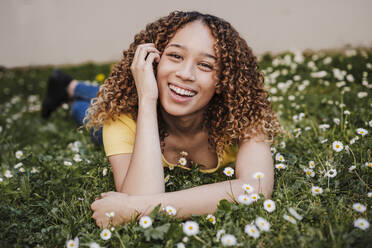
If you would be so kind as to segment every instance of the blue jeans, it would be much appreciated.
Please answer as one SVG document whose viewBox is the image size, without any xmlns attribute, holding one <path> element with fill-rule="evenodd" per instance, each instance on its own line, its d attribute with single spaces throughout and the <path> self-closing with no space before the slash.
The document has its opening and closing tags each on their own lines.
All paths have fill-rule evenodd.
<svg viewBox="0 0 372 248">
<path fill-rule="evenodd" d="M 95 98 L 98 92 L 99 88 L 99 86 L 85 84 L 84 81 L 79 81 L 75 88 L 74 93 L 74 100 L 71 105 L 72 115 L 75 120 L 80 126 L 84 124 L 83 121 L 86 115 L 86 112 L 90 105 L 91 98 Z M 93 142 L 98 145 L 102 145 L 102 128 L 100 128 L 97 132 L 93 132 L 93 130 L 90 131 Z"/>
</svg>

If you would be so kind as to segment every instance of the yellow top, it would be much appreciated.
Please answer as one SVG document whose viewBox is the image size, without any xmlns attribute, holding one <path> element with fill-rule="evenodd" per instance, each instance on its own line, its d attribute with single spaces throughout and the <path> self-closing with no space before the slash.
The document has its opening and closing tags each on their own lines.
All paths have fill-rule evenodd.
<svg viewBox="0 0 372 248">
<path fill-rule="evenodd" d="M 103 140 L 106 156 L 116 155 L 119 154 L 132 153 L 134 145 L 136 129 L 136 122 L 128 115 L 122 114 L 114 121 L 110 121 L 106 122 L 103 126 Z M 227 147 L 224 151 L 222 158 L 218 158 L 218 163 L 216 167 L 211 169 L 204 169 L 199 171 L 206 173 L 212 173 L 232 162 L 235 162 L 237 150 L 237 147 L 233 146 L 231 147 Z M 179 165 L 173 164 L 167 161 L 162 154 L 162 160 L 163 166 L 167 167 L 170 165 L 186 169 L 190 168 Z"/>
</svg>

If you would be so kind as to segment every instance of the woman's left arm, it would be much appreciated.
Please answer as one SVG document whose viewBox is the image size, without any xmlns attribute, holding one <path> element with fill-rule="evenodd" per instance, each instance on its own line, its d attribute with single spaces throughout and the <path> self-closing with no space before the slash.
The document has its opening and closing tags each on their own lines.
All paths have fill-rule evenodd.
<svg viewBox="0 0 372 248">
<path fill-rule="evenodd" d="M 211 213 L 215 211 L 220 200 L 225 199 L 231 201 L 236 200 L 238 196 L 244 193 L 242 186 L 244 184 L 249 184 L 254 187 L 254 193 L 263 193 L 265 197 L 270 197 L 273 191 L 274 175 L 274 170 L 271 152 L 269 143 L 262 141 L 257 141 L 255 138 L 241 143 L 240 145 L 236 160 L 236 179 L 222 182 L 199 186 L 184 190 L 151 195 L 131 196 L 116 192 L 105 193 L 102 199 L 96 201 L 92 204 L 92 208 L 95 212 L 93 216 L 96 220 L 97 224 L 103 223 L 102 226 L 105 226 L 106 212 L 113 211 L 119 213 L 113 223 L 117 224 L 128 221 L 136 212 L 146 216 L 156 205 L 160 204 L 164 207 L 169 205 L 177 209 L 177 216 L 182 217 L 187 217 L 193 214 L 199 214 L 199 215 Z M 264 173 L 264 177 L 259 180 L 253 177 L 255 172 L 260 172 Z"/>
</svg>

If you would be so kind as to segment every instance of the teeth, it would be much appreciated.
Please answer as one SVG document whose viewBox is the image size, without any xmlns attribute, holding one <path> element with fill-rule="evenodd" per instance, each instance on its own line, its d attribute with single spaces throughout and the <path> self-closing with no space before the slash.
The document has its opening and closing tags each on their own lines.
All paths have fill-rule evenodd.
<svg viewBox="0 0 372 248">
<path fill-rule="evenodd" d="M 171 89 L 177 93 L 177 94 L 187 96 L 193 96 L 196 94 L 193 92 L 188 90 L 182 89 L 178 87 L 177 87 L 174 85 L 170 84 L 169 87 Z"/>
</svg>

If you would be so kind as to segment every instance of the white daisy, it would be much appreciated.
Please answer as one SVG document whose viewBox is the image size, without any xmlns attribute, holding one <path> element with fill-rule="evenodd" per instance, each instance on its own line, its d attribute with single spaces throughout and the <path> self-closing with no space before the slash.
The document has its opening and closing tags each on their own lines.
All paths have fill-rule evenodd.
<svg viewBox="0 0 372 248">
<path fill-rule="evenodd" d="M 238 199 L 238 202 L 245 205 L 249 205 L 253 202 L 250 196 L 249 196 L 245 194 L 241 195 L 239 195 L 237 201 Z"/>
<path fill-rule="evenodd" d="M 19 167 L 19 171 L 23 173 L 25 172 L 25 170 L 22 166 L 20 169 Z"/>
<path fill-rule="evenodd" d="M 316 186 L 312 186 L 312 194 L 313 196 L 318 195 L 323 193 L 323 189 L 320 187 Z"/>
<path fill-rule="evenodd" d="M 292 214 L 296 219 L 301 221 L 303 218 L 295 209 L 291 207 L 291 208 L 288 209 L 291 215 Z"/>
<path fill-rule="evenodd" d="M 184 243 L 180 242 L 176 244 L 176 248 L 185 248 L 185 247 Z"/>
<path fill-rule="evenodd" d="M 367 130 L 362 128 L 358 128 L 356 131 L 359 135 L 364 136 L 368 134 L 368 131 Z"/>
<path fill-rule="evenodd" d="M 167 183 L 169 181 L 170 175 L 167 175 L 164 179 L 165 183 Z"/>
<path fill-rule="evenodd" d="M 174 207 L 170 206 L 166 206 L 165 208 L 165 212 L 166 211 L 168 215 L 176 215 L 177 211 Z"/>
<path fill-rule="evenodd" d="M 257 217 L 255 221 L 256 226 L 261 230 L 259 231 L 263 231 L 268 232 L 270 229 L 270 223 L 265 219 L 261 217 Z"/>
<path fill-rule="evenodd" d="M 75 154 L 73 158 L 74 161 L 77 162 L 81 162 L 82 160 L 79 154 Z"/>
<path fill-rule="evenodd" d="M 353 209 L 358 212 L 362 213 L 366 211 L 366 206 L 360 203 L 354 203 L 353 205 Z"/>
<path fill-rule="evenodd" d="M 367 167 L 372 168 L 372 162 L 366 162 L 365 165 Z"/>
<path fill-rule="evenodd" d="M 254 238 L 255 238 L 255 239 L 259 237 L 260 235 L 260 233 L 256 226 L 252 224 L 247 224 L 249 225 L 246 225 L 244 229 L 245 233 L 249 234 L 247 235 Z"/>
<path fill-rule="evenodd" d="M 4 174 L 4 175 L 6 178 L 10 178 L 13 177 L 13 176 L 10 170 L 6 170 Z"/>
<path fill-rule="evenodd" d="M 275 168 L 279 170 L 287 168 L 286 167 L 286 165 L 282 163 L 278 163 L 280 164 L 276 164 L 275 167 Z"/>
<path fill-rule="evenodd" d="M 372 192 L 368 192 L 367 196 L 370 198 L 372 198 Z"/>
<path fill-rule="evenodd" d="M 206 218 L 210 223 L 215 224 L 216 223 L 216 219 L 214 215 L 209 214 L 209 216 L 208 214 Z"/>
<path fill-rule="evenodd" d="M 3 182 L 3 178 L 0 177 L 0 182 Z"/>
<path fill-rule="evenodd" d="M 292 224 L 296 224 L 297 222 L 293 217 L 286 214 L 284 214 L 283 217 L 284 219 L 292 223 Z"/>
<path fill-rule="evenodd" d="M 370 225 L 368 221 L 366 219 L 362 218 L 359 218 L 354 221 L 354 226 L 363 230 L 364 230 L 368 229 Z"/>
<path fill-rule="evenodd" d="M 78 237 L 74 237 L 76 238 L 73 240 L 68 240 L 66 243 L 66 247 L 69 248 L 78 248 L 79 246 L 79 241 Z"/>
<path fill-rule="evenodd" d="M 258 194 L 252 194 L 248 197 L 250 197 L 253 202 L 259 201 L 257 200 L 261 198 L 260 197 Z"/>
<path fill-rule="evenodd" d="M 68 161 L 64 161 L 64 165 L 67 166 L 72 166 L 72 163 Z"/>
<path fill-rule="evenodd" d="M 102 172 L 102 175 L 104 176 L 108 175 L 107 174 L 108 169 L 106 168 L 104 168 Z"/>
<path fill-rule="evenodd" d="M 339 152 L 343 150 L 343 146 L 342 142 L 338 141 L 334 141 L 332 144 L 332 147 L 334 151 Z"/>
<path fill-rule="evenodd" d="M 178 160 L 178 163 L 182 166 L 186 166 L 187 162 L 186 158 L 182 157 Z"/>
<path fill-rule="evenodd" d="M 355 169 L 356 169 L 356 166 L 354 164 L 352 167 L 351 165 L 348 169 L 350 173 L 351 172 Z"/>
<path fill-rule="evenodd" d="M 38 173 L 40 171 L 34 167 L 31 169 L 31 173 Z"/>
<path fill-rule="evenodd" d="M 173 164 L 169 164 L 168 166 L 169 170 L 174 170 L 175 166 Z"/>
<path fill-rule="evenodd" d="M 187 243 L 189 240 L 190 239 L 186 236 L 184 237 L 183 237 L 182 241 L 183 243 Z"/>
<path fill-rule="evenodd" d="M 102 230 L 100 234 L 101 239 L 106 240 L 110 239 L 112 234 L 111 235 L 111 231 L 105 228 L 105 229 Z"/>
<path fill-rule="evenodd" d="M 264 201 L 264 209 L 268 212 L 272 212 L 276 209 L 276 205 L 275 202 L 270 199 L 268 199 Z"/>
<path fill-rule="evenodd" d="M 141 217 L 139 221 L 139 225 L 143 228 L 145 228 L 145 229 L 151 226 L 152 225 L 152 221 L 150 217 L 148 216 L 145 216 Z"/>
<path fill-rule="evenodd" d="M 234 246 L 236 245 L 237 241 L 235 236 L 230 234 L 224 234 L 221 238 L 221 242 L 223 245 L 224 246 Z"/>
<path fill-rule="evenodd" d="M 253 178 L 256 179 L 263 179 L 264 177 L 264 173 L 260 172 L 257 172 L 253 174 Z"/>
<path fill-rule="evenodd" d="M 183 223 L 183 232 L 188 236 L 190 236 L 198 234 L 199 230 L 199 226 L 198 223 L 197 223 L 193 221 L 185 221 L 187 222 Z"/>
<path fill-rule="evenodd" d="M 251 185 L 247 184 L 243 184 L 242 189 L 248 194 L 252 193 L 254 189 Z"/>
<path fill-rule="evenodd" d="M 350 115 L 352 113 L 348 110 L 345 110 L 344 113 L 346 115 Z"/>
<path fill-rule="evenodd" d="M 17 159 L 21 159 L 23 157 L 23 153 L 20 149 L 19 151 L 16 151 L 15 155 Z"/>
<path fill-rule="evenodd" d="M 309 161 L 308 165 L 309 163 L 309 168 L 312 168 L 310 169 L 315 168 L 315 162 L 313 161 Z"/>
<path fill-rule="evenodd" d="M 226 167 L 223 172 L 225 175 L 230 177 L 233 176 L 234 172 L 234 169 L 230 167 Z"/>
<path fill-rule="evenodd" d="M 327 171 L 325 175 L 330 178 L 332 178 L 336 176 L 337 174 L 337 170 L 335 169 L 331 169 Z"/>
<path fill-rule="evenodd" d="M 22 166 L 24 165 L 22 164 L 24 163 L 20 162 L 15 165 L 14 166 L 15 169 L 17 169 Z"/>
<path fill-rule="evenodd" d="M 100 248 L 100 245 L 99 244 L 95 242 L 91 242 L 89 245 L 89 248 Z"/>
<path fill-rule="evenodd" d="M 308 168 L 304 168 L 304 172 L 305 172 L 307 176 L 312 177 L 316 176 L 315 175 L 314 171 L 313 170 Z"/>
<path fill-rule="evenodd" d="M 279 153 L 278 152 L 275 156 L 275 160 L 282 162 L 284 162 L 285 161 L 284 156 Z"/>
</svg>

